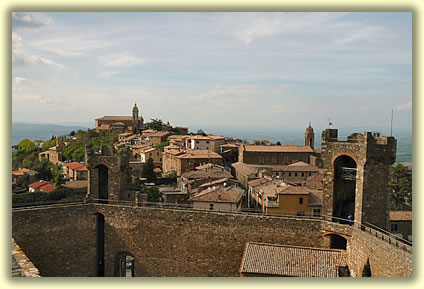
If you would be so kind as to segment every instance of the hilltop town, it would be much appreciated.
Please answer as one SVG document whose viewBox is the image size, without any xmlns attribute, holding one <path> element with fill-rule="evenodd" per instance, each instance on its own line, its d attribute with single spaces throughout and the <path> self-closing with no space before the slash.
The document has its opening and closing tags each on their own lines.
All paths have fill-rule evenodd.
<svg viewBox="0 0 424 289">
<path fill-rule="evenodd" d="M 86 276 L 76 267 L 74 258 L 56 266 L 39 246 L 43 247 L 28 227 L 32 223 L 25 220 L 26 214 L 35 214 L 31 221 L 45 224 L 48 211 L 36 211 L 42 207 L 49 208 L 52 214 L 66 214 L 63 218 L 78 222 L 93 232 L 81 236 L 90 257 L 83 262 L 91 263 L 87 276 L 282 276 L 313 277 L 369 276 L 411 276 L 412 214 L 411 170 L 401 165 L 394 165 L 396 156 L 396 139 L 371 132 L 360 133 L 354 132 L 346 138 L 339 137 L 337 129 L 329 128 L 322 132 L 320 150 L 315 147 L 318 138 L 310 122 L 304 132 L 304 145 L 274 143 L 267 140 L 257 140 L 252 143 L 226 136 L 210 135 L 201 130 L 193 134 L 185 127 L 174 127 L 157 119 L 145 122 L 136 103 L 128 116 L 105 116 L 95 119 L 95 129 L 75 132 L 46 141 L 22 140 L 13 156 L 12 186 L 13 192 L 13 236 L 39 270 L 41 276 Z M 196 245 L 190 255 L 191 234 L 195 234 L 199 241 L 209 238 L 210 230 L 217 232 L 201 248 Z M 222 253 L 234 250 L 233 260 L 223 260 L 224 256 L 216 251 L 211 255 L 202 251 L 218 247 L 223 246 Z M 162 232 L 152 229 L 147 237 L 138 230 L 146 230 L 146 220 L 152 220 Z M 169 261 L 169 269 L 155 269 L 156 265 L 165 263 L 164 251 L 175 257 Z M 146 251 L 155 237 L 161 245 L 150 253 Z M 383 254 L 373 252 L 375 246 L 382 246 L 379 241 L 389 248 Z M 384 268 L 384 261 L 394 257 L 391 267 Z M 73 250 L 67 246 L 61 254 L 68 257 Z M 81 218 L 91 215 L 92 225 Z M 172 232 L 182 239 L 172 241 Z M 297 262 L 298 268 L 289 267 L 290 262 Z M 302 230 L 308 230 L 309 237 L 302 236 Z M 111 241 L 109 234 L 116 234 L 116 241 Z M 231 235 L 237 244 L 231 247 Z M 61 233 L 57 237 L 61 240 L 67 235 Z M 360 252 L 356 258 L 352 255 L 353 251 Z M 320 241 L 311 241 L 312 235 Z M 363 243 L 372 238 L 368 245 Z"/>
</svg>

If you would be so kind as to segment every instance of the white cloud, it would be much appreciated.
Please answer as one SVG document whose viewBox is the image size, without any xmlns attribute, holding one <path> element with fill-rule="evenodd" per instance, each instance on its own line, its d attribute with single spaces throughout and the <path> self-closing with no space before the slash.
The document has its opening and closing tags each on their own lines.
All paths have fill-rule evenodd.
<svg viewBox="0 0 424 289">
<path fill-rule="evenodd" d="M 121 72 L 117 71 L 105 71 L 99 74 L 102 77 L 108 77 L 119 74 Z"/>
<path fill-rule="evenodd" d="M 20 84 L 26 82 L 26 79 L 22 77 L 15 77 L 15 82 L 16 84 Z"/>
<path fill-rule="evenodd" d="M 59 38 L 50 39 L 35 41 L 32 44 L 34 47 L 66 57 L 71 56 L 79 56 L 90 50 L 99 49 L 111 46 L 112 44 L 106 41 L 100 40 L 83 39 L 78 36 L 73 37 Z"/>
<path fill-rule="evenodd" d="M 394 109 L 400 111 L 404 110 L 408 110 L 412 108 L 412 101 L 408 101 L 410 102 L 403 104 L 399 105 Z"/>
<path fill-rule="evenodd" d="M 338 45 L 350 44 L 352 42 L 375 38 L 378 35 L 385 32 L 385 29 L 381 26 L 369 26 L 350 32 L 350 34 L 346 36 L 336 40 L 335 43 Z"/>
<path fill-rule="evenodd" d="M 54 104 L 55 102 L 51 99 L 40 94 L 34 93 L 13 93 L 13 94 L 12 98 L 15 100 L 19 100 L 23 101 L 39 103 L 44 104 Z"/>
<path fill-rule="evenodd" d="M 27 51 L 24 47 L 24 41 L 16 32 L 12 32 L 12 65 L 32 65 L 41 64 L 50 66 L 58 70 L 64 70 L 67 68 L 62 64 L 57 63 L 51 60 L 31 53 Z"/>
<path fill-rule="evenodd" d="M 50 17 L 37 13 L 36 14 L 23 12 L 12 12 L 12 28 L 38 28 L 46 26 L 52 23 L 53 23 L 53 19 Z"/>
<path fill-rule="evenodd" d="M 98 59 L 99 63 L 100 63 L 107 67 L 129 67 L 137 65 L 144 64 L 147 60 L 142 58 L 129 54 L 131 53 L 126 52 L 122 52 L 122 53 L 111 54 L 106 56 L 99 56 Z"/>
</svg>

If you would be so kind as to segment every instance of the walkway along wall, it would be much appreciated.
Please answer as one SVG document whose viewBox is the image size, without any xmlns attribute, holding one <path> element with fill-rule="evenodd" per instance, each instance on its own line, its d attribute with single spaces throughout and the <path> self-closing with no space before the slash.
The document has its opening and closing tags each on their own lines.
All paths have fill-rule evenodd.
<svg viewBox="0 0 424 289">
<path fill-rule="evenodd" d="M 259 242 L 313 247 L 328 248 L 330 239 L 324 236 L 326 231 L 338 231 L 343 230 L 342 234 L 349 234 L 353 229 L 324 223 L 319 220 L 288 218 L 214 212 L 134 207 L 105 204 L 79 204 L 28 209 L 26 208 L 14 209 L 12 218 L 13 228 L 13 236 L 43 276 L 96 276 L 96 211 L 105 214 L 105 235 L 104 246 L 105 276 L 115 276 L 117 257 L 123 254 L 135 257 L 134 276 L 239 276 L 238 271 L 246 242 Z M 401 254 L 389 246 L 385 247 L 367 233 L 359 232 L 364 234 L 353 235 L 347 252 L 351 258 L 350 263 L 354 272 L 361 272 L 364 258 L 370 257 L 371 267 L 375 276 L 388 276 L 388 271 L 393 276 L 410 276 L 412 271 L 411 254 Z M 381 249 L 375 250 L 374 246 Z"/>
</svg>

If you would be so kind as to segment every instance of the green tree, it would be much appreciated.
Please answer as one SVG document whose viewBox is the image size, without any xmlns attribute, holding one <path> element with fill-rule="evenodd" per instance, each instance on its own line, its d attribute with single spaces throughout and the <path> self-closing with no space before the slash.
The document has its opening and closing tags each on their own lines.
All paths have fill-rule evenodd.
<svg viewBox="0 0 424 289">
<path fill-rule="evenodd" d="M 281 146 L 281 142 L 279 140 L 278 142 L 277 140 L 276 145 Z"/>
<path fill-rule="evenodd" d="M 60 165 L 56 165 L 49 163 L 52 174 L 53 180 L 55 184 L 55 186 L 57 186 L 65 183 L 65 180 L 62 171 L 62 166 Z"/>
<path fill-rule="evenodd" d="M 407 170 L 409 169 L 401 164 L 397 164 L 393 169 L 392 174 L 392 181 L 391 185 L 392 191 L 390 198 L 391 206 L 391 210 L 412 210 L 412 174 Z"/>
<path fill-rule="evenodd" d="M 148 126 L 149 126 L 149 128 L 159 131 L 161 131 L 162 130 L 163 122 L 161 119 L 151 119 L 151 121 Z"/>
<path fill-rule="evenodd" d="M 142 177 L 146 178 L 147 182 L 155 182 L 156 180 L 156 174 L 154 171 L 154 163 L 152 158 L 149 158 L 142 170 Z"/>
<path fill-rule="evenodd" d="M 54 139 L 47 141 L 42 144 L 42 151 L 46 151 L 51 147 L 55 146 L 56 144 L 56 140 Z"/>
<path fill-rule="evenodd" d="M 52 173 L 49 161 L 45 159 L 42 159 L 34 168 L 38 173 L 38 179 L 46 180 L 48 181 L 52 179 Z"/>
<path fill-rule="evenodd" d="M 196 135 L 198 135 L 207 136 L 207 135 L 202 129 L 198 129 L 200 130 L 197 130 Z"/>
<path fill-rule="evenodd" d="M 85 148 L 83 147 L 78 147 L 77 149 L 73 151 L 72 156 L 72 160 L 77 161 L 75 162 L 80 162 L 85 160 Z"/>
<path fill-rule="evenodd" d="M 161 144 L 155 144 L 154 146 L 162 150 L 164 149 L 164 147 L 169 145 L 169 142 L 167 141 L 163 142 L 159 143 Z"/>
<path fill-rule="evenodd" d="M 150 202 L 157 202 L 161 201 L 161 194 L 158 188 L 156 187 L 146 187 L 144 190 L 144 191 L 147 195 L 147 201 Z"/>
<path fill-rule="evenodd" d="M 37 147 L 36 146 L 32 141 L 28 139 L 23 139 L 18 145 L 18 151 L 24 152 L 25 153 L 29 153 L 35 151 Z"/>
</svg>

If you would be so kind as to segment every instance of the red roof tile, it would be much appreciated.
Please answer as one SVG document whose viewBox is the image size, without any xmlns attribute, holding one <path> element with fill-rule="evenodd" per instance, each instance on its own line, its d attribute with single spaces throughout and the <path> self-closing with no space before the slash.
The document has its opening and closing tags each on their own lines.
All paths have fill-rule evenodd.
<svg viewBox="0 0 424 289">
<path fill-rule="evenodd" d="M 314 151 L 311 147 L 307 146 L 286 145 L 282 146 L 273 146 L 253 145 L 245 145 L 244 147 L 245 151 L 250 152 L 302 152 L 313 153 Z"/>
<path fill-rule="evenodd" d="M 269 244 L 251 243 L 247 243 L 245 248 L 239 272 L 245 273 L 282 276 L 305 277 L 338 277 L 338 268 L 341 266 L 347 266 L 346 257 L 346 253 L 341 250 L 313 248 Z"/>
<path fill-rule="evenodd" d="M 389 216 L 390 221 L 412 221 L 412 211 L 390 211 Z"/>
<path fill-rule="evenodd" d="M 46 184 L 40 187 L 39 190 L 42 192 L 50 193 L 51 191 L 55 189 L 55 186 L 53 184 L 47 183 L 49 184 Z"/>
<path fill-rule="evenodd" d="M 35 182 L 28 185 L 29 187 L 34 189 L 35 190 L 36 190 L 42 186 L 47 185 L 45 184 L 49 184 L 47 183 L 49 182 L 42 180 Z"/>
</svg>

